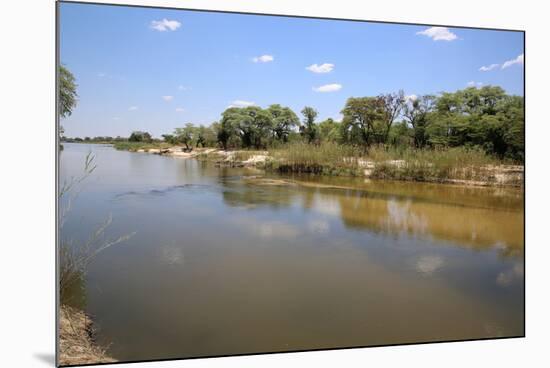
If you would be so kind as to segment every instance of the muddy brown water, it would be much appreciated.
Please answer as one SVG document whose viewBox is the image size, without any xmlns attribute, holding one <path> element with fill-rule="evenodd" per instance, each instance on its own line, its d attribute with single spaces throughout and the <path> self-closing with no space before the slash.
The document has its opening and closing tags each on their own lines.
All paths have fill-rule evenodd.
<svg viewBox="0 0 550 368">
<path fill-rule="evenodd" d="M 82 304 L 98 326 L 97 339 L 115 359 L 126 361 L 313 349 L 513 336 L 524 335 L 524 290 L 523 193 L 521 189 L 479 188 L 414 183 L 370 182 L 364 179 L 267 175 L 251 169 L 218 168 L 195 160 L 119 151 L 109 146 L 77 144 L 66 144 L 60 155 L 60 181 L 81 176 L 85 155 L 91 150 L 96 157 L 98 169 L 79 186 L 59 238 L 76 246 L 86 241 L 97 227 L 111 215 L 113 220 L 106 233 L 106 240 L 136 232 L 132 238 L 101 253 L 91 265 L 83 285 Z"/>
</svg>

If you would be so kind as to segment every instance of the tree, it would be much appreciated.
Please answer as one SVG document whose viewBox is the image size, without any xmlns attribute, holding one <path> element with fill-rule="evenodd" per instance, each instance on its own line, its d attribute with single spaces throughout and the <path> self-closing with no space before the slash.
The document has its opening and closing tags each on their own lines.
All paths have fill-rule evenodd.
<svg viewBox="0 0 550 368">
<path fill-rule="evenodd" d="M 162 136 L 165 142 L 171 144 L 177 144 L 177 139 L 174 135 L 170 134 L 163 134 Z"/>
<path fill-rule="evenodd" d="M 381 99 L 384 106 L 383 126 L 382 139 L 384 143 L 386 143 L 393 123 L 400 114 L 403 109 L 405 102 L 405 98 L 403 90 L 398 91 L 400 92 L 395 93 L 391 93 L 380 95 L 378 99 Z"/>
<path fill-rule="evenodd" d="M 291 132 L 293 128 L 299 125 L 299 120 L 295 113 L 291 109 L 287 107 L 283 107 L 278 104 L 273 104 L 268 107 L 267 112 L 271 115 L 273 131 L 277 140 L 287 143 L 288 137 Z"/>
<path fill-rule="evenodd" d="M 233 107 L 226 109 L 222 115 L 221 129 L 218 133 L 218 138 L 224 147 L 227 148 L 227 143 L 235 133 L 240 139 L 240 144 L 244 147 L 248 147 L 263 148 L 272 131 L 272 116 L 268 111 L 264 110 L 257 106 L 251 106 L 242 108 Z"/>
<path fill-rule="evenodd" d="M 400 121 L 402 122 L 397 122 L 393 124 L 390 130 L 387 143 L 392 145 L 396 147 L 406 147 L 411 146 L 413 142 L 412 140 L 413 134 L 411 130 L 406 121 Z"/>
<path fill-rule="evenodd" d="M 442 93 L 437 99 L 434 112 L 430 114 L 430 121 L 426 129 L 428 142 L 433 145 L 480 147 L 490 154 L 494 154 L 502 158 L 507 157 L 517 160 L 523 160 L 524 154 L 524 107 L 523 98 L 519 96 L 508 96 L 502 88 L 495 86 L 486 86 L 481 88 L 471 87 L 451 93 Z"/>
<path fill-rule="evenodd" d="M 413 130 L 414 143 L 417 148 L 420 148 L 425 146 L 427 142 L 427 137 L 426 130 L 428 123 L 429 114 L 433 111 L 434 104 L 436 100 L 435 96 L 429 95 L 424 95 L 424 96 L 409 98 L 404 105 L 404 110 L 403 115 L 405 119 L 412 128 Z"/>
<path fill-rule="evenodd" d="M 200 126 L 196 128 L 195 136 L 196 134 L 195 144 L 197 148 L 200 144 L 203 147 L 211 146 L 215 145 L 216 141 L 216 136 L 212 128 L 210 127 Z"/>
<path fill-rule="evenodd" d="M 301 113 L 304 117 L 303 121 L 304 125 L 300 126 L 300 133 L 308 143 L 312 143 L 316 139 L 317 135 L 317 128 L 315 124 L 315 120 L 318 114 L 318 112 L 312 107 L 307 106 L 302 109 Z"/>
<path fill-rule="evenodd" d="M 60 64 L 59 71 L 59 114 L 62 119 L 71 115 L 73 110 L 77 103 L 77 94 L 76 90 L 77 86 L 75 76 L 64 66 Z"/>
<path fill-rule="evenodd" d="M 322 141 L 337 143 L 342 140 L 340 128 L 341 124 L 335 121 L 331 118 L 328 118 L 320 123 L 318 126 L 318 132 L 319 136 Z"/>
<path fill-rule="evenodd" d="M 195 137 L 195 128 L 192 123 L 187 123 L 184 128 L 176 128 L 174 132 L 174 134 L 176 137 L 178 143 L 181 143 L 185 145 L 186 150 L 190 150 L 192 145 L 193 145 L 193 140 Z"/>
<path fill-rule="evenodd" d="M 368 147 L 371 142 L 372 136 L 375 130 L 375 123 L 383 120 L 385 116 L 384 101 L 379 97 L 367 97 L 353 98 L 354 97 L 348 99 L 342 113 L 344 115 L 343 124 L 343 129 L 346 134 L 353 133 L 359 133 L 363 144 Z"/>
<path fill-rule="evenodd" d="M 152 137 L 149 132 L 135 131 L 134 130 L 128 139 L 129 142 L 136 142 L 151 143 L 152 141 Z"/>
</svg>

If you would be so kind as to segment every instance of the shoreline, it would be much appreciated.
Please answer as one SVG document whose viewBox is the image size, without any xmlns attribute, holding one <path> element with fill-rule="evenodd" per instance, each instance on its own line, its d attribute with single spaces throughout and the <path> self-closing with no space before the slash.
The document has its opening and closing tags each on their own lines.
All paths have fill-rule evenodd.
<svg viewBox="0 0 550 368">
<path fill-rule="evenodd" d="M 81 310 L 71 307 L 62 304 L 59 309 L 59 347 L 58 364 L 62 366 L 105 363 L 113 363 L 117 361 L 106 354 L 105 350 L 94 341 L 94 331 L 93 320 Z"/>
<path fill-rule="evenodd" d="M 248 167 L 287 174 L 296 173 L 330 176 L 352 176 L 366 179 L 396 181 L 424 182 L 451 185 L 494 187 L 523 187 L 524 165 L 493 164 L 453 169 L 454 177 L 421 176 L 417 177 L 407 174 L 416 163 L 411 163 L 401 159 L 377 161 L 366 158 L 353 157 L 345 158 L 341 162 L 354 161 L 353 169 L 319 165 L 315 166 L 311 169 L 306 166 L 291 165 L 276 158 L 268 151 L 224 150 L 216 148 L 195 148 L 188 152 L 184 151 L 182 146 L 166 146 L 158 148 L 149 147 L 132 149 L 122 149 L 130 152 L 154 154 L 165 156 L 181 158 L 193 158 L 203 161 L 209 161 L 220 167 Z M 434 165 L 429 163 L 424 165 L 429 169 Z"/>
</svg>

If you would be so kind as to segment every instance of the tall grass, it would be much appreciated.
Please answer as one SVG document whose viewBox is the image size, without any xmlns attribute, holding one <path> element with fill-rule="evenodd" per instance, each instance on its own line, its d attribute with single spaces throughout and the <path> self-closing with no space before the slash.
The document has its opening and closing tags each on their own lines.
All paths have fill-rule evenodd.
<svg viewBox="0 0 550 368">
<path fill-rule="evenodd" d="M 125 150 L 133 152 L 137 151 L 141 149 L 145 150 L 154 149 L 158 149 L 169 148 L 173 146 L 173 145 L 163 142 L 155 142 L 151 143 L 139 142 L 129 142 L 126 141 L 122 142 L 115 142 L 113 145 L 114 148 L 118 150 Z"/>
<path fill-rule="evenodd" d="M 402 149 L 375 147 L 369 151 L 368 159 L 374 162 L 374 168 L 370 175 L 371 178 L 403 180 L 430 181 L 443 181 L 451 179 L 487 181 L 491 179 L 491 166 L 501 164 L 499 160 L 479 149 L 462 147 L 443 149 L 414 149 L 410 148 Z"/>
<path fill-rule="evenodd" d="M 303 143 L 292 143 L 277 149 L 269 149 L 269 155 L 271 159 L 266 162 L 266 168 L 277 170 L 281 172 L 311 173 L 329 175 L 355 175 L 359 174 L 360 165 L 359 160 L 362 156 L 361 150 L 355 147 L 348 145 L 342 145 L 328 142 L 320 145 L 314 145 Z"/>
<path fill-rule="evenodd" d="M 419 162 L 430 162 L 434 164 L 449 165 L 457 167 L 461 167 L 475 165 L 477 166 L 502 163 L 493 156 L 488 155 L 482 150 L 478 148 L 472 148 L 460 147 L 436 149 L 424 148 L 426 149 L 417 149 L 409 147 L 394 147 L 374 146 L 368 149 L 368 159 L 377 162 L 393 160 L 404 160 L 408 162 L 418 161 Z"/>
<path fill-rule="evenodd" d="M 329 175 L 365 175 L 371 178 L 399 180 L 433 181 L 440 182 L 452 179 L 489 181 L 493 179 L 492 167 L 504 163 L 495 157 L 488 155 L 481 149 L 461 147 L 442 149 L 418 149 L 407 147 L 371 146 L 368 150 L 358 147 L 327 142 L 319 145 L 313 145 L 302 143 L 292 143 L 282 147 L 268 150 L 270 158 L 265 165 L 266 169 L 282 172 L 311 173 Z"/>
</svg>

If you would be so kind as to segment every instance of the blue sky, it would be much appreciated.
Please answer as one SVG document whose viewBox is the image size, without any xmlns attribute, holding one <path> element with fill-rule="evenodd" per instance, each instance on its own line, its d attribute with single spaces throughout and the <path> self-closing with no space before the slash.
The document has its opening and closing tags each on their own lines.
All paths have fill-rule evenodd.
<svg viewBox="0 0 550 368">
<path fill-rule="evenodd" d="M 471 85 L 499 85 L 511 94 L 523 95 L 523 33 L 515 32 L 325 20 L 94 5 L 61 3 L 60 15 L 60 59 L 77 77 L 79 101 L 72 115 L 61 122 L 67 136 L 128 136 L 133 130 L 145 130 L 157 137 L 187 123 L 207 125 L 219 119 L 222 112 L 230 105 L 243 106 L 252 103 L 264 107 L 275 102 L 291 108 L 297 113 L 307 105 L 319 110 L 319 121 L 329 117 L 340 119 L 340 112 L 349 96 L 370 96 L 403 89 L 408 96 L 461 89 Z"/>
</svg>

